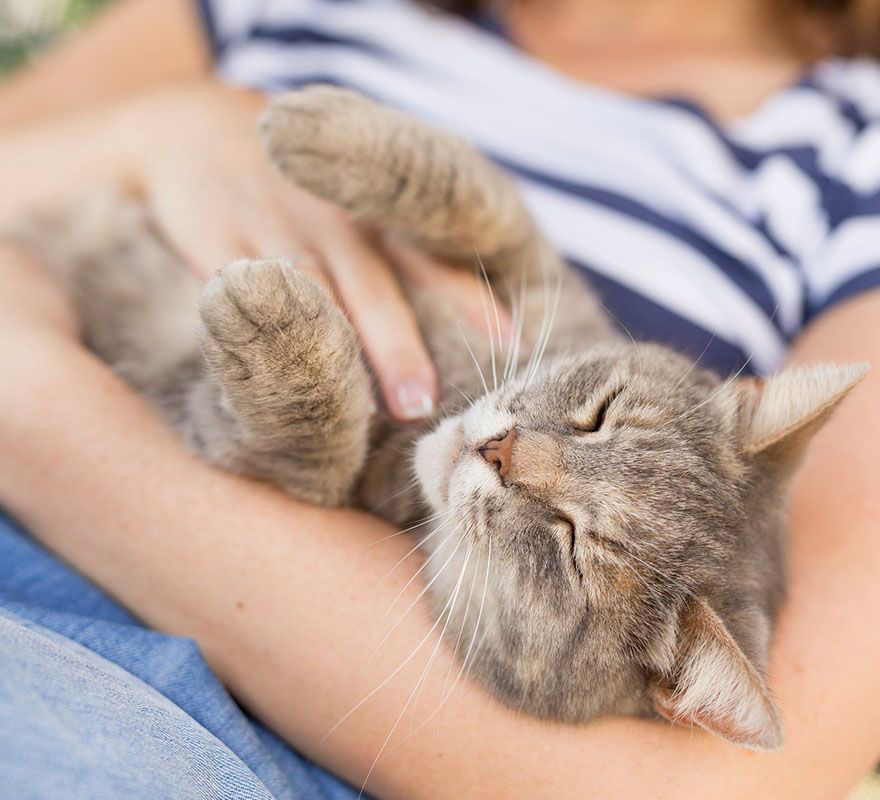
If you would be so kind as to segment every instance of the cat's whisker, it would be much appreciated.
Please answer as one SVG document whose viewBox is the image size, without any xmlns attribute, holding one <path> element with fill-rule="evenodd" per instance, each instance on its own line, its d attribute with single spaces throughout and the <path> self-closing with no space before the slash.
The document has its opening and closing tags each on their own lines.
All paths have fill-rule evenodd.
<svg viewBox="0 0 880 800">
<path fill-rule="evenodd" d="M 516 320 L 515 324 L 516 332 L 514 343 L 510 350 L 510 354 L 509 371 L 506 376 L 506 380 L 510 380 L 514 378 L 518 368 L 526 315 L 526 291 L 525 268 L 520 270 L 520 293 L 514 309 L 516 316 Z"/>
<path fill-rule="evenodd" d="M 490 354 L 490 358 L 493 381 L 493 389 L 497 391 L 498 385 L 498 380 L 495 342 L 489 312 L 488 304 L 482 283 L 479 283 L 480 296 L 484 319 L 489 334 Z M 486 276 L 486 284 L 491 295 L 491 289 Z M 480 277 L 475 268 L 475 276 L 479 282 Z M 482 268 L 482 261 L 478 262 Z"/>
<path fill-rule="evenodd" d="M 561 276 L 557 276 L 556 291 L 549 309 L 549 315 L 546 311 L 549 293 L 549 278 L 544 271 L 544 289 L 545 317 L 536 343 L 526 371 L 526 386 L 530 385 L 535 378 L 548 343 L 556 316 L 561 295 Z"/>
<path fill-rule="evenodd" d="M 490 632 L 490 628 L 487 626 L 483 631 L 472 652 L 472 656 L 467 665 L 467 668 L 464 674 L 463 678 L 466 682 L 470 675 L 474 664 Z"/>
<path fill-rule="evenodd" d="M 644 577 L 635 569 L 631 563 L 628 563 L 628 559 L 634 560 L 655 574 L 673 587 L 689 595 L 693 592 L 686 586 L 678 582 L 673 578 L 665 573 L 657 567 L 646 561 L 636 554 L 631 547 L 625 546 L 616 542 L 613 548 L 614 556 L 614 563 L 621 564 L 631 570 L 635 576 L 644 582 Z"/>
<path fill-rule="evenodd" d="M 512 298 L 509 283 L 503 275 L 499 280 L 500 286 L 499 290 L 503 288 L 507 302 L 507 306 L 511 317 L 511 321 L 515 323 L 514 303 Z M 512 338 L 508 337 L 506 345 L 503 349 L 505 353 L 504 363 L 501 370 L 502 382 L 505 380 L 509 363 L 513 343 Z M 499 338 L 503 339 L 499 330 Z"/>
<path fill-rule="evenodd" d="M 538 333 L 537 338 L 532 347 L 532 351 L 529 355 L 529 359 L 526 365 L 525 371 L 527 375 L 531 370 L 531 366 L 535 359 L 535 355 L 537 351 L 537 345 L 540 340 L 544 330 L 544 326 L 547 321 L 547 311 L 548 307 L 547 296 L 547 274 L 542 269 L 541 292 L 541 297 L 543 301 L 541 308 L 541 323 L 538 329 Z"/>
<path fill-rule="evenodd" d="M 415 733 L 428 724 L 431 720 L 439 715 L 443 707 L 448 701 L 462 677 L 469 662 L 480 627 L 487 590 L 489 573 L 491 562 L 491 539 L 489 545 L 489 555 L 487 559 L 485 577 L 481 600 L 474 630 L 469 643 L 467 653 L 461 663 L 460 668 L 451 686 L 447 689 L 454 660 L 450 665 L 441 695 L 440 701 L 436 709 L 410 733 Z M 480 570 L 479 565 L 475 568 L 467 603 L 466 614 L 470 609 L 473 590 L 479 575 Z M 453 660 L 457 654 L 462 633 L 466 623 L 467 617 L 465 615 L 453 655 Z"/>
<path fill-rule="evenodd" d="M 600 305 L 605 312 L 623 329 L 633 345 L 639 361 L 639 368 L 640 374 L 644 374 L 644 365 L 642 352 L 637 341 L 629 329 L 607 306 L 600 302 Z"/>
<path fill-rule="evenodd" d="M 460 322 L 456 322 L 459 333 L 472 360 L 485 392 L 487 395 L 489 392 L 488 386 L 484 374 L 461 326 Z"/>
<path fill-rule="evenodd" d="M 526 376 L 526 386 L 530 385 L 534 378 L 543 355 L 543 350 L 550 335 L 554 322 L 560 294 L 560 286 L 558 282 L 556 296 L 552 297 L 549 285 L 549 276 L 546 271 L 546 267 L 542 267 L 544 290 L 545 315 L 533 353 L 533 357 L 530 361 Z"/>
<path fill-rule="evenodd" d="M 440 525 L 435 528 L 429 533 L 423 537 L 401 558 L 384 574 L 376 584 L 380 585 L 417 550 L 423 546 L 428 541 L 443 530 L 449 520 L 447 519 Z M 430 553 L 417 572 L 417 576 L 438 551 L 436 548 L 434 553 Z M 399 596 L 398 596 L 380 620 L 380 622 L 385 619 L 390 612 Z M 453 530 L 441 544 L 441 548 L 454 532 Z M 407 588 L 408 584 L 402 588 L 401 593 Z"/>
<path fill-rule="evenodd" d="M 422 543 L 427 541 L 442 528 L 438 526 L 418 541 L 414 548 L 410 549 L 402 558 L 398 560 L 392 568 L 387 572 L 383 576 L 377 583 L 380 584 L 390 576 Z M 422 525 L 418 525 L 389 535 L 371 543 L 367 546 L 368 548 L 380 543 L 404 534 L 409 532 Z M 423 525 L 428 523 L 421 523 Z"/>
<path fill-rule="evenodd" d="M 437 512 L 415 520 L 411 526 L 400 531 L 399 531 L 391 536 L 395 536 L 414 529 L 429 522 L 450 514 L 454 512 L 454 509 L 448 509 L 450 510 Z M 382 541 L 385 539 L 381 539 L 377 541 Z M 392 537 L 384 537 L 388 539 Z"/>
<path fill-rule="evenodd" d="M 511 304 L 516 311 L 516 336 L 510 354 L 510 371 L 508 375 L 508 381 L 515 377 L 519 367 L 520 355 L 525 327 L 527 305 L 526 298 L 527 289 L 526 266 L 524 261 L 520 264 L 519 279 L 519 295 L 515 298 L 511 295 Z"/>
<path fill-rule="evenodd" d="M 684 413 L 670 420 L 667 424 L 671 425 L 681 421 L 687 418 L 703 407 L 707 405 L 717 398 L 720 394 L 730 387 L 739 376 L 745 367 L 745 363 L 739 370 L 723 382 L 716 391 L 702 401 L 698 402 Z"/>
<path fill-rule="evenodd" d="M 696 404 L 685 412 L 671 420 L 669 424 L 675 423 L 685 419 L 701 408 L 710 403 L 731 386 L 746 368 L 754 355 L 754 350 L 748 357 L 736 372 L 727 379 L 708 397 Z"/>
<path fill-rule="evenodd" d="M 494 290 L 483 261 L 478 251 L 476 256 L 485 286 L 488 293 L 492 308 L 495 326 L 494 334 L 491 328 L 491 322 L 488 324 L 491 342 L 493 336 L 497 336 L 498 350 L 499 353 L 504 353 L 504 340 L 502 334 L 501 327 L 500 316 Z M 493 363 L 493 378 L 494 376 L 494 361 Z M 498 388 L 496 383 L 495 389 Z"/>
<path fill-rule="evenodd" d="M 460 573 L 453 591 L 453 601 L 450 607 L 443 627 L 423 672 L 416 686 L 415 697 L 412 706 L 412 712 L 411 721 L 414 722 L 416 710 L 421 693 L 424 686 L 425 679 L 444 639 L 445 634 L 454 613 L 463 580 L 466 574 L 469 561 L 474 549 L 474 545 L 470 545 L 464 559 Z"/>
<path fill-rule="evenodd" d="M 415 489 L 419 484 L 419 478 L 414 474 L 413 477 L 409 480 L 400 488 L 389 495 L 380 503 L 375 506 L 374 511 L 377 513 L 393 500 L 402 495 Z M 406 455 L 412 455 L 410 453 Z"/>
<path fill-rule="evenodd" d="M 515 300 L 512 294 L 510 286 L 506 278 L 502 278 L 502 283 L 506 294 L 508 307 L 510 311 L 512 325 L 511 332 L 515 331 L 517 324 L 517 313 Z M 512 337 L 508 339 L 505 358 L 502 370 L 502 384 L 508 380 L 511 361 L 515 342 Z"/>
<path fill-rule="evenodd" d="M 757 351 L 757 344 L 749 354 L 744 362 L 737 371 L 721 384 L 721 386 L 706 399 L 698 403 L 679 417 L 674 418 L 671 422 L 674 423 L 682 420 L 688 417 L 695 411 L 711 402 L 723 392 L 730 387 L 746 368 L 752 360 Z M 769 319 L 772 321 L 779 309 L 779 304 L 777 304 Z"/>
<path fill-rule="evenodd" d="M 459 649 L 470 612 L 473 595 L 476 585 L 482 562 L 482 555 L 478 550 L 479 560 L 473 572 L 473 573 L 461 625 L 457 636 L 450 663 L 441 693 L 441 701 L 437 711 L 442 707 L 443 699 L 446 695 L 447 689 L 455 661 L 458 655 Z"/>
<path fill-rule="evenodd" d="M 488 540 L 488 547 L 485 576 L 480 605 L 473 633 L 468 648 L 467 652 L 460 669 L 448 692 L 445 696 L 441 696 L 441 702 L 440 707 L 446 702 L 465 673 L 471 661 L 472 655 L 474 658 L 479 646 L 474 651 L 474 644 L 480 629 L 486 599 L 491 566 L 492 550 L 492 540 L 490 536 Z M 438 713 L 440 708 L 437 709 Z"/>
<path fill-rule="evenodd" d="M 472 406 L 474 402 L 473 398 L 456 384 L 449 380 L 446 380 L 446 383 L 454 389 L 459 392 L 468 404 Z"/>
<path fill-rule="evenodd" d="M 408 527 L 374 541 L 366 547 L 370 548 L 376 545 L 416 529 L 433 521 L 449 516 L 454 513 L 454 509 L 445 512 L 441 512 L 422 519 Z"/>
<path fill-rule="evenodd" d="M 495 331 L 497 335 L 500 353 L 504 351 L 503 338 L 501 330 L 500 316 L 492 285 L 487 273 L 484 263 L 478 251 L 477 258 L 482 274 L 485 283 L 488 290 L 492 306 L 495 324 Z"/>
<path fill-rule="evenodd" d="M 449 532 L 440 544 L 430 553 L 417 571 L 401 589 L 388 609 L 380 620 L 380 622 L 385 619 L 399 598 L 418 575 L 438 554 L 442 548 L 457 531 L 457 528 Z M 412 549 L 383 575 L 378 582 L 379 585 L 387 579 L 409 556 L 422 543 L 427 541 L 431 537 L 442 531 L 451 520 L 447 518 L 430 533 L 426 536 Z"/>
<path fill-rule="evenodd" d="M 537 373 L 547 348 L 558 311 L 559 304 L 561 296 L 562 281 L 560 275 L 557 279 L 556 291 L 549 322 L 538 352 L 537 358 L 530 374 L 527 380 L 527 385 L 531 384 Z"/>
<path fill-rule="evenodd" d="M 548 301 L 548 281 L 546 269 L 542 263 L 542 299 L 543 299 L 541 324 L 539 328 L 538 334 L 524 371 L 527 381 L 537 357 L 540 343 L 543 337 L 548 317 L 549 302 Z"/>
<path fill-rule="evenodd" d="M 371 547 L 375 544 L 385 541 L 401 534 L 406 533 L 441 518 L 446 517 L 453 513 L 455 509 L 450 509 L 447 511 L 439 511 L 435 514 L 430 514 L 429 516 L 418 519 L 411 525 L 407 528 L 398 531 L 375 542 L 371 542 L 369 546 Z"/>
<path fill-rule="evenodd" d="M 444 625 L 425 666 L 416 684 L 388 734 L 385 738 L 370 767 L 363 781 L 358 798 L 362 796 L 374 769 L 400 724 L 408 708 L 412 705 L 414 712 L 420 688 L 423 684 L 437 653 L 450 620 L 465 572 L 467 561 L 471 553 L 471 548 L 469 548 L 461 573 L 452 594 L 431 630 L 433 631 L 443 618 L 446 617 Z M 420 643 L 419 651 L 423 643 Z"/>
<path fill-rule="evenodd" d="M 632 574 L 634 578 L 638 581 L 641 586 L 651 597 L 655 601 L 660 605 L 665 605 L 667 600 L 650 582 L 633 564 L 624 561 L 623 564 Z"/>
<path fill-rule="evenodd" d="M 369 664 L 379 650 L 427 592 L 434 583 L 442 575 L 446 568 L 458 552 L 464 539 L 460 538 L 455 547 L 447 559 L 434 575 L 421 590 L 416 597 L 393 624 L 383 637 L 372 654 L 365 663 Z M 384 620 L 399 598 L 399 594 L 387 612 L 383 615 L 382 620 Z M 415 575 L 407 583 L 404 589 L 409 586 Z M 423 566 L 419 571 L 425 567 Z"/>
<path fill-rule="evenodd" d="M 319 744 L 325 742 L 327 738 L 366 703 L 387 685 L 395 676 L 399 674 L 421 649 L 430 638 L 440 623 L 451 600 L 450 598 L 437 620 L 407 657 L 381 682 L 363 698 L 355 704 L 352 708 L 336 721 L 320 739 Z"/>
<path fill-rule="evenodd" d="M 508 291 L 509 303 L 511 310 L 512 328 L 515 332 L 514 338 L 511 341 L 506 355 L 503 373 L 503 382 L 509 381 L 515 368 L 515 360 L 520 338 L 522 333 L 522 329 L 519 304 L 513 296 L 508 286 Z"/>
<path fill-rule="evenodd" d="M 708 350 L 715 338 L 715 333 L 712 333 L 707 343 L 700 354 L 694 361 L 690 367 L 680 378 L 668 392 L 660 402 L 661 407 L 663 405 L 691 374 Z"/>
</svg>

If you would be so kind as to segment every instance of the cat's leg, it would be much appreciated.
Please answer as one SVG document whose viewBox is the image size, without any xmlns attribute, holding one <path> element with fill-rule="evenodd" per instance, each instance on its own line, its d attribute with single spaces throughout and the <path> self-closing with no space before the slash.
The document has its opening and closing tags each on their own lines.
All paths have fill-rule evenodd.
<svg viewBox="0 0 880 800">
<path fill-rule="evenodd" d="M 204 325 L 203 348 L 209 376 L 193 399 L 199 427 L 193 434 L 203 452 L 221 465 L 271 482 L 300 498 L 329 505 L 346 503 L 364 463 L 372 405 L 370 385 L 354 333 L 346 317 L 324 290 L 284 260 L 236 261 L 203 288 L 200 311 Z"/>
<path fill-rule="evenodd" d="M 346 208 L 356 217 L 398 230 L 427 251 L 471 266 L 477 253 L 492 272 L 509 260 L 535 253 L 545 245 L 511 180 L 460 137 L 424 124 L 346 89 L 317 86 L 285 94 L 272 102 L 261 120 L 261 134 L 271 157 L 286 176 L 313 193 Z M 543 257 L 554 259 L 550 248 Z M 556 262 L 544 266 L 554 270 Z"/>
<path fill-rule="evenodd" d="M 353 91 L 320 85 L 286 94 L 274 100 L 262 118 L 261 133 L 271 158 L 288 177 L 311 192 L 346 208 L 355 217 L 398 232 L 431 254 L 471 270 L 481 264 L 487 271 L 491 291 L 504 306 L 520 305 L 523 334 L 519 360 L 526 361 L 550 316 L 555 316 L 553 347 L 564 349 L 574 342 L 607 337 L 609 322 L 583 281 L 568 270 L 532 220 L 513 181 L 464 139 L 428 125 L 372 101 Z"/>
</svg>

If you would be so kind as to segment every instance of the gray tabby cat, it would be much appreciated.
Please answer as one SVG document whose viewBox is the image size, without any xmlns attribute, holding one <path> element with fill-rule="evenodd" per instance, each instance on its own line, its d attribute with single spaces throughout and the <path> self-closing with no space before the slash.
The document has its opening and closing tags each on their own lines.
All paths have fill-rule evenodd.
<svg viewBox="0 0 880 800">
<path fill-rule="evenodd" d="M 867 370 L 864 365 L 792 367 L 768 379 L 723 379 L 662 346 L 630 343 L 616 332 L 587 288 L 564 265 L 535 227 L 511 182 L 464 142 L 341 89 L 315 87 L 276 99 L 262 119 L 262 135 L 274 163 L 294 181 L 363 220 L 403 236 L 430 253 L 471 270 L 478 253 L 496 297 L 513 302 L 521 337 L 503 358 L 475 331 L 463 330 L 489 384 L 485 387 L 463 342 L 457 312 L 417 286 L 405 286 L 442 379 L 441 411 L 426 425 L 400 425 L 374 409 L 371 384 L 349 322 L 323 289 L 283 260 L 236 261 L 200 288 L 165 246 L 135 201 L 121 199 L 38 226 L 33 240 L 65 276 L 78 303 L 88 344 L 159 408 L 198 452 L 227 469 L 266 480 L 297 497 L 327 505 L 358 504 L 402 525 L 438 515 L 422 545 L 428 558 L 429 597 L 452 647 L 479 682 L 505 703 L 542 717 L 574 722 L 612 713 L 654 716 L 698 726 L 745 747 L 774 750 L 783 742 L 779 716 L 765 680 L 771 629 L 783 596 L 786 488 L 808 441 Z M 454 385 L 477 400 L 461 411 Z"/>
</svg>

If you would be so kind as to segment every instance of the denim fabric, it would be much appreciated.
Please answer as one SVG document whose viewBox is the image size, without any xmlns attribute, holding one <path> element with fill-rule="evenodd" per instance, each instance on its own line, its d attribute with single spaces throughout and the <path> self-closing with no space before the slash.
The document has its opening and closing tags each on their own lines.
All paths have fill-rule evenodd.
<svg viewBox="0 0 880 800">
<path fill-rule="evenodd" d="M 0 800 L 86 800 L 206 798 L 353 800 L 358 792 L 296 754 L 270 731 L 247 716 L 235 703 L 209 669 L 193 641 L 149 631 L 120 606 L 44 550 L 0 514 Z"/>
</svg>

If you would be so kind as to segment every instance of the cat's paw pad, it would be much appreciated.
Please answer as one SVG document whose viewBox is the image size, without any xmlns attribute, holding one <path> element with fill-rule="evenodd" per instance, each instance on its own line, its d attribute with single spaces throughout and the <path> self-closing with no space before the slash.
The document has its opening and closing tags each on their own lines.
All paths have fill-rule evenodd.
<svg viewBox="0 0 880 800">
<path fill-rule="evenodd" d="M 199 312 L 204 325 L 203 350 L 210 364 L 228 379 L 244 380 L 263 374 L 268 380 L 294 362 L 298 362 L 313 348 L 316 335 L 333 323 L 336 308 L 325 290 L 289 262 L 279 259 L 234 261 L 203 287 Z"/>
<path fill-rule="evenodd" d="M 280 259 L 242 260 L 231 263 L 203 287 L 200 308 L 201 317 L 210 335 L 222 343 L 234 346 L 245 346 L 263 337 L 276 335 L 298 323 L 307 324 L 316 320 L 324 311 L 329 300 L 325 291 L 290 263 Z"/>
</svg>

